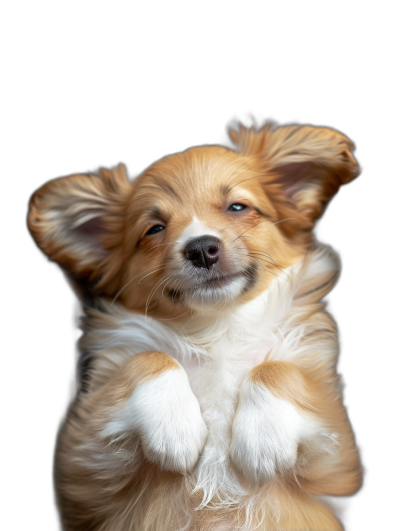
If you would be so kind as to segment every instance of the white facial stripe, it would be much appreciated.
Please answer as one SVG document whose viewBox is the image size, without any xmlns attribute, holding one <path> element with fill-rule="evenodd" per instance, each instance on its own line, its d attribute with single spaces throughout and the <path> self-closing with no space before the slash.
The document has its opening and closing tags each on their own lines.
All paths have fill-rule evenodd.
<svg viewBox="0 0 400 531">
<path fill-rule="evenodd" d="M 197 237 L 208 235 L 214 236 L 220 239 L 220 234 L 216 231 L 211 229 L 205 224 L 196 217 L 193 217 L 191 222 L 183 231 L 180 237 L 176 242 L 178 249 L 183 249 L 190 239 Z"/>
</svg>

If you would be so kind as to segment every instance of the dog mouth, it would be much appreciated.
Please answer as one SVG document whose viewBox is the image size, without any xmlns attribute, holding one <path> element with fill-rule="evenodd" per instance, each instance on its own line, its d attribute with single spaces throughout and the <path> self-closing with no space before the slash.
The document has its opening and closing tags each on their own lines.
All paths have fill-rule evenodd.
<svg viewBox="0 0 400 531">
<path fill-rule="evenodd" d="M 193 289 L 210 288 L 222 288 L 230 284 L 234 280 L 239 278 L 243 276 L 245 272 L 241 272 L 237 273 L 222 275 L 217 275 L 211 278 L 205 280 L 197 285 L 193 287 Z"/>
<path fill-rule="evenodd" d="M 168 293 L 175 302 L 183 299 L 188 296 L 192 297 L 199 293 L 203 293 L 216 294 L 225 292 L 229 292 L 230 288 L 237 288 L 233 290 L 242 294 L 250 290 L 256 282 L 257 277 L 257 273 L 255 265 L 251 265 L 240 271 L 227 274 L 215 274 L 213 275 L 191 284 L 184 288 L 180 287 L 177 289 L 172 288 L 168 290 Z"/>
</svg>

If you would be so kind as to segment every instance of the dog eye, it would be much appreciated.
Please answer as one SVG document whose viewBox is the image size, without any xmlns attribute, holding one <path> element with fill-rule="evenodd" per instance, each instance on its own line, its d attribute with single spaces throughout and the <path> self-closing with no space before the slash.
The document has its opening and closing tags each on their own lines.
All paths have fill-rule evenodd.
<svg viewBox="0 0 400 531">
<path fill-rule="evenodd" d="M 236 212 L 241 211 L 249 207 L 245 206 L 247 205 L 239 204 L 232 204 L 228 209 L 228 211 L 231 211 Z"/>
<path fill-rule="evenodd" d="M 157 233 L 165 229 L 165 227 L 160 225 L 155 225 L 149 229 L 145 235 L 152 235 Z"/>
</svg>

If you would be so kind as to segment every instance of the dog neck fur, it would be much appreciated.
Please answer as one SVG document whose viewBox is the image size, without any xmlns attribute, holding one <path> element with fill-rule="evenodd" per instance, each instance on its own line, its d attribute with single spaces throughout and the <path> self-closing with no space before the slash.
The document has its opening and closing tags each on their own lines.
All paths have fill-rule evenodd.
<svg viewBox="0 0 400 531">
<path fill-rule="evenodd" d="M 315 328 L 315 322 L 309 323 L 308 315 L 324 309 L 320 301 L 333 286 L 339 271 L 338 257 L 329 247 L 320 245 L 309 252 L 303 261 L 283 271 L 267 290 L 248 303 L 211 317 L 205 314 L 182 325 L 170 321 L 163 322 L 127 311 L 122 306 L 101 300 L 97 305 L 98 309 L 87 310 L 83 322 L 84 333 L 79 347 L 94 358 L 89 385 L 93 390 L 102 385 L 126 358 L 144 351 L 162 351 L 176 359 L 187 372 L 192 389 L 200 404 L 203 417 L 209 429 L 207 442 L 193 475 L 187 476 L 187 488 L 192 492 L 199 492 L 203 495 L 200 506 L 217 507 L 239 504 L 250 514 L 252 506 L 246 487 L 237 477 L 229 461 L 229 450 L 232 421 L 238 402 L 240 386 L 249 371 L 265 359 L 290 361 L 304 365 L 323 362 L 328 367 L 334 367 L 337 356 L 337 343 L 334 329 L 331 335 L 325 333 L 320 341 L 311 333 Z"/>
</svg>

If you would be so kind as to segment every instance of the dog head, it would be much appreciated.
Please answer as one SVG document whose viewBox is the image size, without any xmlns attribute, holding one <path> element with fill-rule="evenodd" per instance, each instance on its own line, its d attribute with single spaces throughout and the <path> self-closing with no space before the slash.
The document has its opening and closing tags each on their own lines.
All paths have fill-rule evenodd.
<svg viewBox="0 0 400 531">
<path fill-rule="evenodd" d="M 229 132 L 237 150 L 216 146 L 198 147 L 160 159 L 130 184 L 123 164 L 111 170 L 101 169 L 97 175 L 75 175 L 51 181 L 32 195 L 28 219 L 29 228 L 39 247 L 53 260 L 60 264 L 83 290 L 93 296 L 116 300 L 129 309 L 158 317 L 176 318 L 188 311 L 217 310 L 252 299 L 267 288 L 270 282 L 286 268 L 302 259 L 313 243 L 312 229 L 329 201 L 341 186 L 358 176 L 358 165 L 352 154 L 354 147 L 349 139 L 335 130 L 308 126 L 275 126 L 269 123 L 260 129 L 239 127 Z"/>
</svg>

